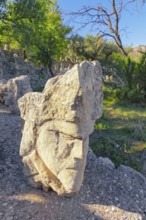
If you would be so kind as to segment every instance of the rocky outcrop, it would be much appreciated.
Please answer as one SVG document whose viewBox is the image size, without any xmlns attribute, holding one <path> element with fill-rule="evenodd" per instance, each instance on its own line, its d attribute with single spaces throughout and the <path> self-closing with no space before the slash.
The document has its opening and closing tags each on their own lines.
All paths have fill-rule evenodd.
<svg viewBox="0 0 146 220">
<path fill-rule="evenodd" d="M 93 132 L 95 120 L 101 117 L 102 113 L 102 73 L 100 65 L 98 62 L 84 62 L 79 65 L 76 65 L 65 74 L 51 79 L 47 82 L 42 93 L 29 93 L 24 96 L 18 101 L 21 114 L 21 116 L 25 121 L 20 149 L 20 154 L 23 158 L 23 162 L 25 166 L 26 174 L 31 181 L 31 182 L 35 187 L 42 185 L 47 191 L 50 187 L 59 194 L 70 194 L 76 192 L 80 189 L 83 179 L 88 149 L 89 135 Z"/>
<path fill-rule="evenodd" d="M 0 54 L 0 80 L 4 79 L 7 80 L 24 75 L 28 75 L 30 78 L 30 83 L 33 90 L 37 90 L 43 87 L 47 81 L 51 76 L 49 73 L 49 72 L 48 68 L 42 66 L 40 67 L 36 67 L 30 62 L 24 62 L 24 60 L 20 57 L 13 54 L 8 53 L 8 51 L 2 51 L 1 49 Z"/>
<path fill-rule="evenodd" d="M 146 45 L 140 45 L 138 46 L 133 48 L 133 51 L 136 52 L 140 52 L 145 53 L 146 51 Z"/>
<path fill-rule="evenodd" d="M 12 112 L 18 114 L 19 112 L 18 104 L 17 102 L 19 98 L 20 98 L 27 93 L 32 91 L 30 84 L 30 78 L 27 76 L 21 76 L 10 80 L 7 82 L 3 80 L 0 81 L 0 102 L 4 103 L 7 107 L 8 106 L 11 111 Z"/>
</svg>

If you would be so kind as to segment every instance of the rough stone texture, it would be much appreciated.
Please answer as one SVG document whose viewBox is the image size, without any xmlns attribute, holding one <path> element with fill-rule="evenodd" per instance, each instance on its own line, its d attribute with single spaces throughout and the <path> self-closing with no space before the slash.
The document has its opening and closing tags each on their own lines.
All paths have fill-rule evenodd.
<svg viewBox="0 0 146 220">
<path fill-rule="evenodd" d="M 19 107 L 21 112 L 21 116 L 25 121 L 22 140 L 20 150 L 20 154 L 23 158 L 23 162 L 27 170 L 27 174 L 33 181 L 33 185 L 38 186 L 42 185 L 46 190 L 50 187 L 59 194 L 68 194 L 76 192 L 80 189 L 83 179 L 89 140 L 89 134 L 93 133 L 95 120 L 101 117 L 102 113 L 102 71 L 99 62 L 94 62 L 90 63 L 86 61 L 78 65 L 76 65 L 64 75 L 55 77 L 46 83 L 43 93 L 28 93 L 19 100 Z"/>
<path fill-rule="evenodd" d="M 146 179 L 141 174 L 130 168 L 125 166 L 121 168 L 115 169 L 114 166 L 112 170 L 110 165 L 112 162 L 107 163 L 107 159 L 102 158 L 98 158 L 90 151 L 88 152 L 87 163 L 83 184 L 79 192 L 72 197 L 60 197 L 52 191 L 47 193 L 39 189 L 32 188 L 27 182 L 22 170 L 22 166 L 21 159 L 19 155 L 19 149 L 21 138 L 22 121 L 18 115 L 11 114 L 9 110 L 4 106 L 0 104 L 0 220 L 29 220 L 27 219 L 36 220 L 71 220 L 146 220 Z"/>
<path fill-rule="evenodd" d="M 0 79 L 3 79 L 3 70 L 0 66 Z"/>
<path fill-rule="evenodd" d="M 18 77 L 22 75 L 28 75 L 30 78 L 31 87 L 35 90 L 40 88 L 44 86 L 48 79 L 51 77 L 47 68 L 42 66 L 38 68 L 34 66 L 31 62 L 24 62 L 24 61 L 21 57 L 12 55 L 6 51 L 2 51 L 1 49 L 0 54 L 0 80 L 3 79 L 8 80 L 13 78 Z"/>
<path fill-rule="evenodd" d="M 4 103 L 4 93 L 6 86 L 7 81 L 3 79 L 1 80 L 0 81 L 0 103 Z"/>
<path fill-rule="evenodd" d="M 146 150 L 144 150 L 142 160 L 142 173 L 146 178 Z"/>
<path fill-rule="evenodd" d="M 6 105 L 7 106 L 8 106 L 11 111 L 12 112 L 18 114 L 19 112 L 18 104 L 17 102 L 19 98 L 20 98 L 27 93 L 32 91 L 30 84 L 30 78 L 27 76 L 21 76 L 10 80 L 6 83 L 4 80 L 0 82 L 0 101 Z"/>
</svg>

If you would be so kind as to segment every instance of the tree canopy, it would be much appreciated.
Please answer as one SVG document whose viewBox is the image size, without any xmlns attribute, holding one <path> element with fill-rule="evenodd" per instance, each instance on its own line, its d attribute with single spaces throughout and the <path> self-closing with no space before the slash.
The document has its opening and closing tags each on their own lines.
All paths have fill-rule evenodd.
<svg viewBox="0 0 146 220">
<path fill-rule="evenodd" d="M 71 28 L 63 25 L 62 22 L 61 14 L 57 5 L 56 0 L 51 0 L 53 1 L 47 0 L 17 0 L 8 2 L 5 6 L 5 12 L 1 21 L 1 42 L 3 43 L 11 39 L 11 42 L 14 41 L 18 43 L 20 48 L 27 52 L 27 57 L 35 62 L 44 64 L 44 65 L 48 66 L 51 74 L 53 77 L 52 65 L 54 60 L 58 60 L 62 56 L 65 51 L 67 43 L 66 38 L 67 34 L 71 31 Z"/>
<path fill-rule="evenodd" d="M 90 35 L 86 35 L 85 37 L 78 35 L 72 35 L 72 36 L 68 38 L 68 49 L 65 58 L 65 60 L 72 64 L 78 63 L 84 60 L 99 60 L 102 64 L 105 60 L 107 63 L 107 59 L 114 53 L 119 51 L 118 48 L 114 42 L 110 42 L 105 40 L 99 35 L 94 36 Z"/>
</svg>

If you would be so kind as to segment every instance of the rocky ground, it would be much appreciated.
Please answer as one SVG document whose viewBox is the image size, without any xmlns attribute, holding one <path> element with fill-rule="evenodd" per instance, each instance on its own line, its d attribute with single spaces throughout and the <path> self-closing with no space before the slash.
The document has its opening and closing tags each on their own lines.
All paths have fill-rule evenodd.
<svg viewBox="0 0 146 220">
<path fill-rule="evenodd" d="M 81 190 L 76 194 L 70 198 L 66 197 L 58 197 L 54 191 L 45 192 L 40 189 L 35 189 L 30 186 L 23 174 L 23 166 L 19 154 L 19 150 L 21 135 L 22 122 L 19 116 L 12 114 L 2 105 L 0 105 L 0 220 L 24 220 L 28 219 L 35 220 L 146 220 L 146 179 L 139 173 L 128 167 L 120 166 L 117 170 L 109 159 L 97 158 L 89 150 L 87 167 L 86 168 L 84 181 Z"/>
</svg>

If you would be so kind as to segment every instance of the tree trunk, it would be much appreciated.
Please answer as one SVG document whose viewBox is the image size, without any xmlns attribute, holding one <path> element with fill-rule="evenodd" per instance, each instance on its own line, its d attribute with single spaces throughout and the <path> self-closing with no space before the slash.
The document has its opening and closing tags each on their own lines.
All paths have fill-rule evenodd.
<svg viewBox="0 0 146 220">
<path fill-rule="evenodd" d="M 52 68 L 52 62 L 49 62 L 48 68 L 50 73 L 53 78 L 54 76 L 54 74 Z"/>
<path fill-rule="evenodd" d="M 128 55 L 123 47 L 124 46 L 120 46 L 119 48 L 122 53 L 124 56 L 128 56 Z"/>
<path fill-rule="evenodd" d="M 27 57 L 26 50 L 23 50 L 23 58 L 24 60 L 28 58 Z"/>
</svg>

